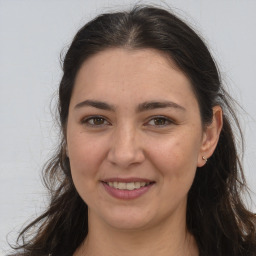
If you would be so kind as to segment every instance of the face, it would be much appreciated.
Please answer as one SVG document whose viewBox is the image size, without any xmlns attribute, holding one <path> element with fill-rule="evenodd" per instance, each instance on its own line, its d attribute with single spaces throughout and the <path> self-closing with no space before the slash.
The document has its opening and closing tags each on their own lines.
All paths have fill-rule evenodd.
<svg viewBox="0 0 256 256">
<path fill-rule="evenodd" d="M 77 190 L 83 200 L 87 203 L 89 211 L 89 222 L 97 221 L 112 228 L 129 229 L 144 229 L 164 221 L 185 221 L 187 196 L 195 175 L 196 168 L 202 164 L 202 148 L 204 137 L 198 104 L 188 79 L 172 62 L 159 52 L 151 49 L 137 50 L 115 49 L 109 49 L 97 54 L 84 62 L 77 75 L 71 99 L 67 124 L 67 150 L 70 161 L 72 177 Z"/>
</svg>

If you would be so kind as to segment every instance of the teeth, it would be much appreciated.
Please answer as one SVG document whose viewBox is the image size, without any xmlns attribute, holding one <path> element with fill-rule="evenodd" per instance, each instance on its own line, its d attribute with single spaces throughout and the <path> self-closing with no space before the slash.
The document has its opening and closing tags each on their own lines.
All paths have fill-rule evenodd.
<svg viewBox="0 0 256 256">
<path fill-rule="evenodd" d="M 140 189 L 138 188 L 143 187 L 150 184 L 150 182 L 127 182 L 129 183 L 120 182 L 114 181 L 116 182 L 107 182 L 107 184 L 111 187 L 122 190 L 131 190 Z"/>
<path fill-rule="evenodd" d="M 121 181 L 118 185 L 118 189 L 126 189 L 127 185 L 126 183 L 121 183 Z"/>
<path fill-rule="evenodd" d="M 140 188 L 141 184 L 140 186 L 140 182 L 135 182 L 134 185 L 135 183 L 135 187 L 136 189 Z"/>
<path fill-rule="evenodd" d="M 133 183 L 127 183 L 126 185 L 126 189 L 129 190 L 134 190 L 135 188 L 135 184 Z"/>
</svg>

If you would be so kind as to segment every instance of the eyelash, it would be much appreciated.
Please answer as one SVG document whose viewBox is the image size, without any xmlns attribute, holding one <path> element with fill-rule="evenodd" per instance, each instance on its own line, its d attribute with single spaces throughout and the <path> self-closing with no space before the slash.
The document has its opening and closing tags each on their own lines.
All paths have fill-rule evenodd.
<svg viewBox="0 0 256 256">
<path fill-rule="evenodd" d="M 165 127 L 172 124 L 175 124 L 175 122 L 171 119 L 164 116 L 153 116 L 155 117 L 150 117 L 149 121 L 148 121 L 145 123 L 151 126 Z M 156 125 L 155 122 L 158 120 L 163 121 L 164 121 L 164 124 Z M 154 124 L 150 125 L 152 124 L 148 124 L 152 121 L 155 123 Z"/>
<path fill-rule="evenodd" d="M 144 123 L 144 126 L 146 126 L 148 125 L 152 127 L 154 126 L 160 128 L 165 127 L 176 123 L 171 119 L 164 116 L 152 116 L 154 117 L 150 117 L 146 123 Z M 91 116 L 82 120 L 81 123 L 88 126 L 97 128 L 99 127 L 103 127 L 107 125 L 111 125 L 111 124 L 105 117 L 101 116 Z M 97 119 L 103 121 L 103 124 L 93 124 L 89 122 L 91 121 L 96 121 Z M 162 124 L 156 125 L 155 122 L 158 121 L 164 122 L 164 124 Z M 153 120 L 154 124 L 150 124 Z"/>
<path fill-rule="evenodd" d="M 106 125 L 110 125 L 110 122 L 107 121 L 105 117 L 101 116 L 92 116 L 88 117 L 82 120 L 81 123 L 88 126 L 97 128 L 98 127 L 102 127 Z M 95 120 L 93 121 L 97 120 L 96 119 L 100 119 L 104 122 L 107 122 L 107 124 L 92 124 L 88 122 Z"/>
</svg>

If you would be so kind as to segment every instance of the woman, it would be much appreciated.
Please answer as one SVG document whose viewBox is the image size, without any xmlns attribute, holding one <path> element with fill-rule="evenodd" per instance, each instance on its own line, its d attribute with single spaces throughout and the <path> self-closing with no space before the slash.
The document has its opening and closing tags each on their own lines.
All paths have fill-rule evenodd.
<svg viewBox="0 0 256 256">
<path fill-rule="evenodd" d="M 256 251 L 256 219 L 254 214 L 245 209 L 239 192 L 247 188 L 238 156 L 232 123 L 239 129 L 239 125 L 231 105 L 231 100 L 222 86 L 216 65 L 206 46 L 196 33 L 173 14 L 159 8 L 138 6 L 129 12 L 104 14 L 91 21 L 78 31 L 64 59 L 63 74 L 59 89 L 59 116 L 63 135 L 57 154 L 51 160 L 45 169 L 44 177 L 51 195 L 50 205 L 44 213 L 24 229 L 20 235 L 23 244 L 17 248 L 19 255 L 59 255 L 79 256 L 86 255 L 137 255 L 228 256 L 253 256 Z"/>
</svg>

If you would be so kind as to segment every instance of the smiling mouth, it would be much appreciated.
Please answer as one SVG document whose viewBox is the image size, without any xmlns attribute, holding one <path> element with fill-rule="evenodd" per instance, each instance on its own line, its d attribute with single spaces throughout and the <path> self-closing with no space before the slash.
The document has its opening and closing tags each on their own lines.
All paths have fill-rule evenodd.
<svg viewBox="0 0 256 256">
<path fill-rule="evenodd" d="M 104 182 L 104 183 L 113 188 L 121 190 L 130 190 L 128 191 L 139 189 L 143 187 L 145 187 L 149 185 L 155 183 L 153 182 L 119 182 L 116 181 L 112 182 Z"/>
<path fill-rule="evenodd" d="M 104 180 L 101 181 L 106 192 L 113 197 L 118 199 L 125 200 L 130 200 L 135 199 L 140 197 L 149 191 L 151 191 L 152 188 L 156 182 L 151 180 L 143 179 L 139 178 L 135 178 L 129 177 L 131 178 L 112 178 Z"/>
</svg>

